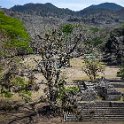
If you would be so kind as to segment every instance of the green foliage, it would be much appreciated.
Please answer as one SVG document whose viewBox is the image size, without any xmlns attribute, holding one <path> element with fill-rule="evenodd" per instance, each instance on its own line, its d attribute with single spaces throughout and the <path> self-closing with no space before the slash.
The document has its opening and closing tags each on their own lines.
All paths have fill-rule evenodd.
<svg viewBox="0 0 124 124">
<path fill-rule="evenodd" d="M 2 64 L 1 63 L 0 66 L 0 74 L 3 70 Z"/>
<path fill-rule="evenodd" d="M 19 94 L 26 102 L 30 100 L 31 98 L 31 91 L 30 91 L 27 89 L 25 88 L 28 86 L 29 82 L 27 81 L 25 81 L 25 79 L 21 77 L 17 77 L 12 80 L 12 84 L 13 84 L 17 87 L 21 87 L 19 88 L 23 89 L 18 92 Z"/>
<path fill-rule="evenodd" d="M 95 46 L 99 46 L 97 45 L 102 44 L 103 40 L 99 37 L 95 37 L 97 38 L 93 38 L 92 44 Z"/>
<path fill-rule="evenodd" d="M 24 100 L 26 101 L 24 102 L 27 102 L 31 100 L 31 95 L 32 95 L 31 91 L 26 88 L 29 84 L 29 82 L 27 81 L 25 81 L 25 79 L 21 77 L 17 76 L 18 77 L 12 77 L 14 78 L 10 79 L 11 81 L 10 82 L 14 88 L 15 87 L 17 89 L 16 94 L 17 92 L 19 96 Z M 10 98 L 16 93 L 9 90 L 10 89 L 3 88 L 1 94 L 3 97 Z"/>
<path fill-rule="evenodd" d="M 58 99 L 61 100 L 62 100 L 66 93 L 74 93 L 74 94 L 79 92 L 79 88 L 74 86 L 72 87 L 64 87 L 59 90 Z"/>
<path fill-rule="evenodd" d="M 79 88 L 74 86 L 73 87 L 69 87 L 65 88 L 65 92 L 68 92 L 75 93 L 79 92 Z"/>
<path fill-rule="evenodd" d="M 121 26 L 124 30 L 124 22 Z"/>
<path fill-rule="evenodd" d="M 26 88 L 29 84 L 29 82 L 27 81 L 25 81 L 25 79 L 21 77 L 17 76 L 19 77 L 15 77 L 12 81 L 12 85 L 13 83 L 15 87 L 19 87 L 20 89 L 18 92 L 19 96 L 21 96 L 24 101 L 25 99 L 25 102 L 27 102 L 31 100 L 31 98 L 32 92 L 30 91 Z"/>
<path fill-rule="evenodd" d="M 0 29 L 1 29 L 5 30 L 8 35 L 12 38 L 19 38 L 17 39 L 21 38 L 20 41 L 21 39 L 25 40 L 29 40 L 29 36 L 24 27 L 22 23 L 23 22 L 21 22 L 17 19 L 7 16 L 2 12 L 0 12 Z"/>
<path fill-rule="evenodd" d="M 100 59 L 94 55 L 92 54 L 90 55 L 85 57 L 84 59 L 84 63 L 83 70 L 87 75 L 92 82 L 94 82 L 96 79 L 98 75 L 99 77 L 99 73 L 103 73 L 104 69 L 104 65 L 101 61 L 100 63 Z"/>
<path fill-rule="evenodd" d="M 7 98 L 11 98 L 13 96 L 12 92 L 8 91 L 9 90 L 5 90 L 2 92 L 2 96 L 6 97 Z"/>
<path fill-rule="evenodd" d="M 91 27 L 90 30 L 94 33 L 98 32 L 99 30 L 99 28 L 95 27 Z"/>
<path fill-rule="evenodd" d="M 66 24 L 62 26 L 62 32 L 66 34 L 68 34 L 72 33 L 72 32 L 74 28 L 72 24 Z"/>
<path fill-rule="evenodd" d="M 122 78 L 123 80 L 124 78 L 124 64 L 120 69 L 118 73 L 117 72 L 117 76 Z"/>
<path fill-rule="evenodd" d="M 18 86 L 22 88 L 26 88 L 24 87 L 28 85 L 28 82 L 25 81 L 24 78 L 20 77 L 16 77 L 12 80 L 12 84 L 15 84 L 13 85 Z"/>
<path fill-rule="evenodd" d="M 30 43 L 30 39 L 29 35 L 26 30 L 24 26 L 23 27 L 23 23 L 17 19 L 10 17 L 6 15 L 1 11 L 0 12 L 0 30 L 1 34 L 3 31 L 5 36 L 6 34 L 7 38 L 7 42 L 5 42 L 3 46 L 6 48 L 16 48 L 18 51 L 18 48 L 22 48 L 26 50 L 28 52 L 29 52 L 28 49 L 29 51 L 30 46 L 29 48 Z M 31 52 L 31 49 L 30 51 Z"/>
<path fill-rule="evenodd" d="M 19 94 L 25 102 L 27 102 L 31 101 L 31 98 L 32 92 L 27 90 L 21 90 L 19 93 Z"/>
</svg>

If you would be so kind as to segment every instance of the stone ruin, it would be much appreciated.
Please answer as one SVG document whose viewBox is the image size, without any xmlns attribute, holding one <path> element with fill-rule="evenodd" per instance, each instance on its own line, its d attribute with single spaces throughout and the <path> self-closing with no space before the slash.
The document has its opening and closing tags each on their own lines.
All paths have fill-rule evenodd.
<svg viewBox="0 0 124 124">
<path fill-rule="evenodd" d="M 80 94 L 82 99 L 80 100 L 87 101 L 92 101 L 97 100 L 98 96 L 99 97 L 103 100 L 110 101 L 117 101 L 121 99 L 122 95 L 122 93 L 115 90 L 114 86 L 109 83 L 111 82 L 108 82 L 108 81 L 104 79 L 101 79 L 99 80 L 95 83 L 87 82 L 89 81 L 77 81 L 79 89 L 80 89 Z"/>
<path fill-rule="evenodd" d="M 111 101 L 117 101 L 121 99 L 122 95 L 122 93 L 117 91 L 116 91 L 114 86 L 110 84 L 110 82 L 104 79 L 102 79 L 95 85 L 95 89 L 96 89 L 99 96 L 102 97 L 102 100 Z"/>
<path fill-rule="evenodd" d="M 79 93 L 82 101 L 92 101 L 97 99 L 97 93 L 94 88 L 94 85 L 91 83 L 82 81 L 81 83 L 79 80 L 78 84 L 79 90 L 80 88 L 80 93 Z"/>
</svg>

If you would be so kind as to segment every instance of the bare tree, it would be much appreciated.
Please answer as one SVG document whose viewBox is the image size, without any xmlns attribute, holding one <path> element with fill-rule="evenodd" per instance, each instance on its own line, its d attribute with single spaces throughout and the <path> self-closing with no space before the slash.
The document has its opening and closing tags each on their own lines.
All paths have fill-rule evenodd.
<svg viewBox="0 0 124 124">
<path fill-rule="evenodd" d="M 65 82 L 61 77 L 61 71 L 62 67 L 66 66 L 67 63 L 70 58 L 70 57 L 78 45 L 78 44 L 82 39 L 82 35 L 79 33 L 77 34 L 73 32 L 67 35 L 68 34 L 64 34 L 61 30 L 57 30 L 55 29 L 45 34 L 44 37 L 41 37 L 39 34 L 37 37 L 40 43 L 38 49 L 39 54 L 42 56 L 42 60 L 40 61 L 36 61 L 38 64 L 38 68 L 41 73 L 42 73 L 46 80 L 47 92 L 46 92 L 49 104 L 53 107 L 57 104 L 57 98 L 59 94 L 59 91 L 63 86 Z M 78 33 L 78 30 L 77 31 Z"/>
</svg>

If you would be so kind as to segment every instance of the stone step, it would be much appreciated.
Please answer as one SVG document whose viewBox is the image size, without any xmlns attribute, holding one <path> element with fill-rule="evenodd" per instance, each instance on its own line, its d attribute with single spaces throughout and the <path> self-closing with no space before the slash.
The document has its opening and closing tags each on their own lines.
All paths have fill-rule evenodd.
<svg viewBox="0 0 124 124">
<path fill-rule="evenodd" d="M 96 103 L 92 102 L 88 102 L 80 101 L 78 102 L 78 106 L 86 107 L 90 107 L 88 106 L 93 107 L 111 107 L 109 106 L 116 107 L 124 107 L 124 102 L 94 102 Z"/>
<path fill-rule="evenodd" d="M 77 117 L 75 115 L 71 114 L 64 114 L 64 121 L 78 121 Z"/>
<path fill-rule="evenodd" d="M 122 111 L 112 112 L 114 111 L 100 111 L 102 110 L 98 111 L 97 110 L 93 113 L 96 114 L 103 115 L 103 114 L 105 115 L 109 114 L 114 115 L 124 115 L 124 112 Z M 90 111 L 82 111 L 82 114 L 90 114 L 88 113 L 92 112 L 92 110 Z"/>
<path fill-rule="evenodd" d="M 94 116 L 86 115 L 82 116 L 85 117 L 111 117 L 109 118 L 116 117 L 114 118 L 123 117 L 124 119 L 124 115 L 115 115 L 108 114 L 104 115 L 92 115 Z"/>
<path fill-rule="evenodd" d="M 111 121 L 124 121 L 124 117 L 120 117 L 116 118 L 117 117 L 110 117 L 112 118 L 108 117 L 100 117 L 88 118 L 86 118 L 86 117 L 81 120 L 83 121 L 87 121 L 91 120 L 104 121 L 106 120 Z"/>
<path fill-rule="evenodd" d="M 119 121 L 124 120 L 124 116 L 117 117 L 111 116 L 113 117 L 109 116 L 97 116 L 93 117 L 87 116 L 88 117 L 84 117 L 83 120 L 87 120 L 91 119 L 95 120 L 93 119 L 102 120 L 121 120 Z"/>
<path fill-rule="evenodd" d="M 88 109 L 111 109 L 109 110 L 113 109 L 111 110 L 115 109 L 116 110 L 117 109 L 124 110 L 124 107 L 88 107 L 90 106 L 84 107 L 80 106 L 77 108 Z"/>
<path fill-rule="evenodd" d="M 92 112 L 95 114 L 105 114 L 118 115 L 124 115 L 124 109 L 118 108 L 115 109 L 111 108 L 107 109 L 109 108 L 84 108 L 86 109 L 83 108 L 79 109 L 83 112 L 82 113 L 86 114 Z"/>
<path fill-rule="evenodd" d="M 83 120 L 91 120 L 89 119 L 96 120 L 117 120 L 115 121 L 120 120 L 120 121 L 123 120 L 124 122 L 124 115 L 107 115 L 103 116 L 97 115 L 92 116 L 84 115 L 83 118 Z M 78 119 L 75 115 L 69 114 L 65 114 L 64 117 L 64 121 L 73 121 L 71 122 L 75 121 L 78 121 Z"/>
<path fill-rule="evenodd" d="M 110 84 L 114 86 L 116 88 L 124 88 L 124 82 L 117 82 L 119 83 L 115 82 L 111 82 Z"/>
</svg>

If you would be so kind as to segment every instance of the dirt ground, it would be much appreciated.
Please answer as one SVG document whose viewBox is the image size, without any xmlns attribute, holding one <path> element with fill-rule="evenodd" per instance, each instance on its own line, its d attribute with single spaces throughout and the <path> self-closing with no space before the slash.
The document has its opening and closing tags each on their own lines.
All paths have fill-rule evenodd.
<svg viewBox="0 0 124 124">
<path fill-rule="evenodd" d="M 74 58 L 70 60 L 71 67 L 67 68 L 63 68 L 62 71 L 63 71 L 63 75 L 64 75 L 66 79 L 67 77 L 67 82 L 71 82 L 70 83 L 74 81 L 72 80 L 89 80 L 89 79 L 86 74 L 82 71 L 83 65 L 83 59 L 81 58 Z M 103 76 L 108 79 L 117 79 L 118 77 L 117 78 L 117 73 L 119 70 L 119 68 L 118 67 L 110 66 L 105 66 L 105 70 L 103 74 L 102 72 L 100 75 L 100 77 Z M 25 60 L 23 62 L 24 64 L 30 68 L 35 68 L 36 66 L 36 61 L 35 63 L 34 59 L 39 60 L 41 60 L 41 57 L 37 55 L 32 55 L 25 57 Z M 36 74 L 37 82 L 42 81 L 40 80 L 44 79 L 42 75 L 40 74 Z"/>
</svg>

